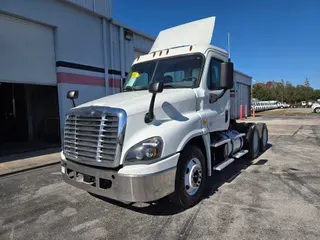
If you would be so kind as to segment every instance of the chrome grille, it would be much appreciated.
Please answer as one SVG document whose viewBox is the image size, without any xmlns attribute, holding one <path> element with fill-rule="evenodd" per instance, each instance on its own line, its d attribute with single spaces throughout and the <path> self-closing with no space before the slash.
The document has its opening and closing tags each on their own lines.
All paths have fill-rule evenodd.
<svg viewBox="0 0 320 240">
<path fill-rule="evenodd" d="M 113 162 L 116 156 L 118 144 L 118 138 L 119 118 L 117 114 L 97 112 L 92 116 L 90 116 L 90 111 L 84 111 L 79 114 L 73 113 L 72 112 L 66 117 L 64 133 L 64 154 L 73 160 L 85 162 L 97 165 L 93 163 Z"/>
</svg>

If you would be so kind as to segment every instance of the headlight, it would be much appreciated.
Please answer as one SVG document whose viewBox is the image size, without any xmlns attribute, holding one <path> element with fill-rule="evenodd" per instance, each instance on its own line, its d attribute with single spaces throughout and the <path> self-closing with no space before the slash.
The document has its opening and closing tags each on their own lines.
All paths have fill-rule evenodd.
<svg viewBox="0 0 320 240">
<path fill-rule="evenodd" d="M 147 139 L 137 144 L 128 150 L 125 159 L 126 162 L 143 162 L 153 160 L 157 160 L 161 157 L 163 145 L 163 140 L 159 137 L 153 137 L 148 139 Z"/>
</svg>

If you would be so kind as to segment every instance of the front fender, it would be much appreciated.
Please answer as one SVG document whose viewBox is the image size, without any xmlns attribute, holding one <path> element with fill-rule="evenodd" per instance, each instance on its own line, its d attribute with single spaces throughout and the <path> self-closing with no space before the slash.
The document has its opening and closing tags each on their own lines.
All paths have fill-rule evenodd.
<svg viewBox="0 0 320 240">
<path fill-rule="evenodd" d="M 163 139 L 164 143 L 163 149 L 162 158 L 169 156 L 178 152 L 182 150 L 183 148 L 192 138 L 206 134 L 207 128 L 202 128 L 202 121 L 200 116 L 195 112 L 191 112 L 184 114 L 184 118 L 180 120 L 164 119 L 159 119 L 152 122 L 152 124 L 145 124 L 143 120 L 143 115 L 131 116 L 129 123 L 128 121 L 127 129 L 121 159 L 121 164 L 123 164 L 126 153 L 131 147 L 140 142 L 150 137 L 159 136 Z"/>
</svg>

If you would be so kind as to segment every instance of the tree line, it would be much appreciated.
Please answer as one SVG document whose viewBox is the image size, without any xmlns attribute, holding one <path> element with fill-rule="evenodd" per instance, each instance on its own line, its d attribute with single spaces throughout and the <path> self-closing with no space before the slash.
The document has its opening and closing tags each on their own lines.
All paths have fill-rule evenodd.
<svg viewBox="0 0 320 240">
<path fill-rule="evenodd" d="M 320 89 L 313 89 L 310 85 L 308 79 L 306 79 L 304 85 L 300 85 L 294 86 L 288 80 L 285 84 L 283 80 L 281 82 L 269 81 L 265 83 L 257 83 L 253 85 L 252 93 L 253 97 L 261 101 L 278 100 L 276 101 L 284 102 L 292 104 L 296 104 L 302 101 L 311 101 L 313 102 L 320 98 Z"/>
</svg>

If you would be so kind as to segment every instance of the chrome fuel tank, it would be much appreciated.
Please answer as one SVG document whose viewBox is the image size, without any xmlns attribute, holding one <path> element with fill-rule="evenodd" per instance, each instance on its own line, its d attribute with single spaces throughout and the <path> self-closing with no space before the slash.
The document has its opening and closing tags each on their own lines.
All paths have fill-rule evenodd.
<svg viewBox="0 0 320 240">
<path fill-rule="evenodd" d="M 243 138 L 238 136 L 240 133 L 234 130 L 229 130 L 227 131 L 220 132 L 215 134 L 214 139 L 215 142 L 219 142 L 227 139 L 231 139 L 232 140 L 225 144 L 227 144 L 227 148 L 225 148 L 225 154 L 224 152 L 225 157 L 230 157 L 242 149 L 244 142 Z"/>
</svg>

